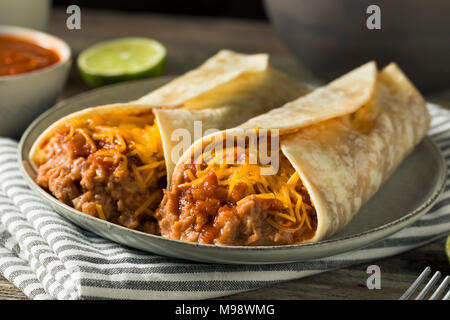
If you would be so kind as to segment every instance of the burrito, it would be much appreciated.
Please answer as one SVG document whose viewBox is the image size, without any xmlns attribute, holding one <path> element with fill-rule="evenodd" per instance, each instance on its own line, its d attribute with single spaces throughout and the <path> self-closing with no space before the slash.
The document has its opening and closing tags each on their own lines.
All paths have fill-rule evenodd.
<svg viewBox="0 0 450 320">
<path fill-rule="evenodd" d="M 378 72 L 375 62 L 369 62 L 328 84 L 281 107 L 255 117 L 235 128 L 207 135 L 193 144 L 181 157 L 175 168 L 170 185 L 155 215 L 163 237 L 207 244 L 242 246 L 285 245 L 317 242 L 331 236 L 344 227 L 421 140 L 426 134 L 430 121 L 425 100 L 394 62 Z"/>
<path fill-rule="evenodd" d="M 171 156 L 171 149 L 177 145 L 170 140 L 175 123 L 166 121 L 164 114 L 156 115 L 157 109 L 174 111 L 181 126 L 190 134 L 194 134 L 194 126 L 190 124 L 197 119 L 203 119 L 203 129 L 209 129 L 213 126 L 220 130 L 235 126 L 257 115 L 279 106 L 306 93 L 306 87 L 269 66 L 268 55 L 264 54 L 247 55 L 223 50 L 198 67 L 139 99 L 125 103 L 118 103 L 85 109 L 62 118 L 44 131 L 34 144 L 30 152 L 30 159 L 37 173 L 36 182 L 63 203 L 89 215 L 134 229 L 150 233 L 159 233 L 153 214 L 160 201 L 174 165 Z"/>
</svg>

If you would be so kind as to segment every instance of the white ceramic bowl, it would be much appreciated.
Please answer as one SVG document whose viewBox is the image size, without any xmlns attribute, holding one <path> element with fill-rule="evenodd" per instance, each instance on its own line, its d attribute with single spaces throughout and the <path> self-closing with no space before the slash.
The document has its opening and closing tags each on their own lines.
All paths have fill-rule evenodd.
<svg viewBox="0 0 450 320">
<path fill-rule="evenodd" d="M 45 48 L 51 49 L 57 52 L 61 59 L 55 64 L 35 71 L 9 76 L 0 76 L 0 136 L 6 136 L 14 138 L 19 138 L 27 126 L 41 113 L 53 105 L 64 87 L 71 65 L 71 52 L 69 47 L 63 40 L 48 34 L 42 32 L 20 27 L 0 25 L 0 34 L 13 35 L 34 43 Z"/>
</svg>

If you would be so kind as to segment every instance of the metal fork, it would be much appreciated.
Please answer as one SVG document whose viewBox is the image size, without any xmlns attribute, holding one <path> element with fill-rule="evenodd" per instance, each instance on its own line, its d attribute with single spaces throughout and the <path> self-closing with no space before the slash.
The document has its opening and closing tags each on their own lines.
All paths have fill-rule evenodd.
<svg viewBox="0 0 450 320">
<path fill-rule="evenodd" d="M 413 295 L 418 288 L 427 278 L 431 271 L 431 267 L 426 267 L 422 273 L 419 276 L 400 298 L 400 300 L 406 300 Z M 427 294 L 435 285 L 441 276 L 441 272 L 437 271 L 428 282 L 425 286 L 415 298 L 415 300 L 423 300 Z M 428 300 L 435 300 L 439 298 L 443 293 L 446 289 L 450 282 L 450 276 L 446 276 L 442 282 L 439 286 L 434 292 Z M 448 290 L 442 300 L 450 300 L 450 290 Z"/>
</svg>

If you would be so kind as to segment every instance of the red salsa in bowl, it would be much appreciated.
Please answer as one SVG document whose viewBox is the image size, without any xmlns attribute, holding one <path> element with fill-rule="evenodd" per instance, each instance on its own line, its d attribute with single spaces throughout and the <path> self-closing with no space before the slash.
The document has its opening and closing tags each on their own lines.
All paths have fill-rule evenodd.
<svg viewBox="0 0 450 320">
<path fill-rule="evenodd" d="M 10 76 L 33 71 L 47 67 L 56 63 L 61 59 L 57 52 L 40 46 L 24 39 L 15 36 L 7 35 L 0 35 L 0 76 Z"/>
</svg>

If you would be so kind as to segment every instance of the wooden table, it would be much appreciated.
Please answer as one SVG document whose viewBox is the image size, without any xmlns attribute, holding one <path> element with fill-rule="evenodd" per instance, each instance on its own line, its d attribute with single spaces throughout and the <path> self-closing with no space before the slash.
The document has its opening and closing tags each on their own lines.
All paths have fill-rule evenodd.
<svg viewBox="0 0 450 320">
<path fill-rule="evenodd" d="M 75 56 L 86 47 L 99 41 L 126 36 L 143 36 L 156 38 L 166 45 L 168 52 L 166 74 L 179 74 L 195 67 L 218 50 L 225 48 L 243 52 L 270 52 L 272 65 L 303 81 L 318 82 L 288 51 L 284 44 L 279 39 L 274 29 L 266 22 L 225 19 L 213 19 L 207 18 L 123 13 L 82 9 L 82 30 L 66 30 L 66 16 L 63 10 L 58 9 L 53 11 L 49 32 L 67 40 Z M 381 290 L 368 290 L 366 285 L 368 265 L 360 265 L 333 271 L 302 279 L 287 282 L 261 289 L 226 297 L 223 299 L 397 299 L 427 265 L 434 269 L 450 275 L 450 269 L 444 253 L 444 238 L 422 247 L 397 256 L 373 262 L 381 267 Z M 90 89 L 82 81 L 75 66 L 73 66 L 67 85 L 61 99 L 69 97 Z M 27 299 L 24 295 L 10 283 L 0 276 L 0 299 Z M 450 107 L 450 93 L 444 93 L 427 98 Z"/>
</svg>

